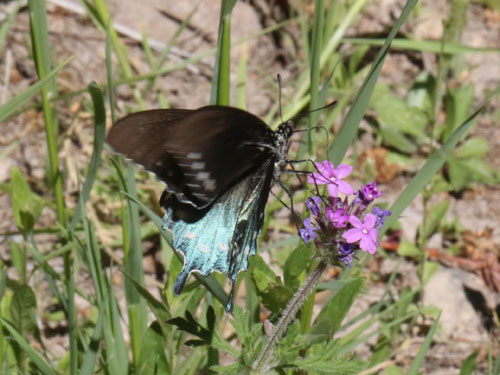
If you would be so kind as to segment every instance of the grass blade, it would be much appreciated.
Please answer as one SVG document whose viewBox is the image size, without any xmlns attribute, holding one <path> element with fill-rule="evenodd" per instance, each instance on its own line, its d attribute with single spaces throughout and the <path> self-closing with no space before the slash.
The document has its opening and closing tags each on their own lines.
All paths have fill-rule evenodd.
<svg viewBox="0 0 500 375">
<path fill-rule="evenodd" d="M 2 51 L 3 45 L 7 35 L 7 33 L 10 27 L 13 23 L 18 13 L 21 3 L 21 1 L 17 1 L 14 7 L 11 12 L 8 16 L 3 22 L 0 27 L 0 52 Z"/>
<path fill-rule="evenodd" d="M 441 312 L 433 324 L 426 337 L 420 349 L 412 363 L 408 371 L 408 375 L 418 375 L 419 373 L 418 369 L 422 364 L 425 358 L 425 355 L 429 349 L 431 345 L 433 337 L 436 331 L 441 314 Z"/>
<path fill-rule="evenodd" d="M 321 67 L 320 63 L 321 55 L 321 49 L 323 44 L 322 37 L 323 33 L 324 9 L 324 0 L 316 0 L 315 2 L 313 28 L 312 31 L 311 52 L 310 71 L 310 103 L 309 124 L 310 127 L 314 127 L 317 125 L 320 113 L 319 111 L 312 111 L 320 107 L 319 101 L 320 91 L 320 77 Z M 313 147 L 312 140 L 313 132 L 307 132 L 308 136 L 308 142 L 309 154 L 313 154 Z"/>
<path fill-rule="evenodd" d="M 475 47 L 449 42 L 443 43 L 439 40 L 416 40 L 396 38 L 392 41 L 391 48 L 396 49 L 438 53 L 451 54 L 480 53 L 500 53 L 500 48 L 493 48 Z M 380 46 L 384 45 L 385 39 L 357 38 L 346 38 L 341 39 L 345 43 L 365 45 Z"/>
<path fill-rule="evenodd" d="M 230 101 L 230 63 L 231 41 L 230 37 L 231 29 L 231 12 L 237 0 L 222 0 L 219 28 L 218 43 L 216 58 L 212 80 L 211 95 L 210 104 L 229 105 Z"/>
<path fill-rule="evenodd" d="M 80 199 L 82 200 L 82 204 L 78 205 L 69 227 L 69 231 L 73 231 L 81 217 L 82 213 L 81 208 L 88 200 L 90 196 L 90 192 L 93 186 L 97 173 L 100 162 L 105 136 L 105 128 L 106 116 L 103 96 L 101 91 L 95 83 L 91 83 L 89 86 L 89 90 L 94 106 L 94 117 L 95 121 L 94 132 L 94 139 L 93 150 L 87 171 L 87 175 L 80 194 Z"/>
<path fill-rule="evenodd" d="M 387 53 L 392 41 L 403 24 L 415 6 L 418 0 L 408 0 L 399 18 L 394 25 L 385 42 L 383 47 L 379 52 L 353 103 L 349 111 L 344 120 L 343 124 L 332 145 L 328 151 L 329 158 L 336 166 L 342 161 L 348 148 L 353 142 L 356 135 L 359 124 L 367 108 L 376 83 L 380 74 Z"/>
<path fill-rule="evenodd" d="M 27 342 L 17 330 L 7 321 L 1 318 L 0 317 L 0 321 L 5 329 L 6 329 L 15 341 L 20 347 L 27 355 L 40 371 L 43 375 L 58 375 L 47 362 L 40 355 L 29 342 Z"/>
</svg>

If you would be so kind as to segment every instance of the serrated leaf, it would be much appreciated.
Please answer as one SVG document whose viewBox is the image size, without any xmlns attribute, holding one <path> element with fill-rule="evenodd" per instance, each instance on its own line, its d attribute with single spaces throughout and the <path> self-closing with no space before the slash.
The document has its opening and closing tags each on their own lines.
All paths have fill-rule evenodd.
<svg viewBox="0 0 500 375">
<path fill-rule="evenodd" d="M 207 320 L 209 323 L 209 329 L 204 328 L 202 325 L 197 322 L 189 311 L 185 311 L 185 318 L 178 317 L 168 320 L 167 323 L 171 324 L 177 327 L 182 331 L 189 333 L 201 339 L 202 340 L 191 340 L 184 343 L 189 346 L 209 345 L 211 342 L 213 334 L 213 330 L 215 325 L 212 320 L 215 319 L 213 308 L 210 305 L 207 310 Z"/>
<path fill-rule="evenodd" d="M 240 356 L 240 351 L 233 345 L 232 345 L 223 338 L 219 336 L 218 332 L 214 332 L 214 335 L 212 339 L 211 345 L 215 348 L 221 351 L 223 351 L 237 358 Z"/>
<path fill-rule="evenodd" d="M 263 305 L 270 310 L 274 312 L 277 312 L 284 308 L 289 300 L 293 295 L 293 291 L 289 288 L 281 283 L 279 277 L 274 279 L 270 278 L 267 274 L 257 269 L 255 269 L 252 275 L 257 291 L 257 293 Z"/>
</svg>

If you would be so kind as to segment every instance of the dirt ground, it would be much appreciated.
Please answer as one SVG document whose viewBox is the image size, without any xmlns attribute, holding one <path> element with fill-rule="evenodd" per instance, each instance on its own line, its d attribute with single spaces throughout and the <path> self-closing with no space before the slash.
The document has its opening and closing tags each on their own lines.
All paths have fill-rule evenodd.
<svg viewBox="0 0 500 375">
<path fill-rule="evenodd" d="M 486 266 L 479 271 L 476 263 L 464 263 L 451 259 L 441 259 L 443 266 L 427 286 L 425 302 L 443 308 L 442 327 L 422 369 L 425 374 L 457 374 L 462 361 L 475 350 L 479 350 L 480 374 L 485 373 L 489 344 L 489 328 L 498 335 L 498 327 L 492 326 L 491 310 L 500 311 L 500 297 L 486 278 L 500 279 L 500 267 Z M 55 64 L 73 55 L 73 59 L 57 80 L 62 92 L 84 89 L 91 81 L 106 82 L 105 59 L 105 33 L 97 29 L 77 0 L 48 0 L 50 43 Z M 194 2 L 171 0 L 107 0 L 109 9 L 117 29 L 127 45 L 135 73 L 140 74 L 149 72 L 140 43 L 142 31 L 149 36 L 152 49 L 161 50 L 168 39 L 192 10 Z M 11 166 L 18 166 L 36 192 L 51 197 L 45 188 L 46 153 L 42 113 L 33 108 L 2 123 L 0 137 L 0 167 L 0 183 L 9 182 Z M 274 78 L 280 72 L 284 81 L 283 98 L 294 93 L 287 83 L 299 70 L 293 51 L 280 38 L 278 33 L 251 40 L 248 45 L 247 109 L 257 115 L 264 117 L 276 98 Z M 449 216 L 458 218 L 464 227 L 477 235 L 470 246 L 478 246 L 479 239 L 484 240 L 480 245 L 496 251 L 496 265 L 500 255 L 500 188 L 496 186 L 478 186 L 453 199 Z M 91 153 L 92 117 L 81 108 L 82 96 L 73 96 L 58 105 L 60 130 L 65 136 L 60 148 L 68 183 L 65 187 L 69 203 L 77 189 L 77 171 L 75 165 L 85 166 Z M 0 55 L 0 104 L 34 83 L 37 79 L 29 45 L 29 24 L 27 8 L 24 4 L 8 34 L 6 43 Z M 209 100 L 213 58 L 209 57 L 183 70 L 175 71 L 158 79 L 158 84 L 172 107 L 195 108 L 205 105 Z M 220 0 L 207 0 L 202 2 L 169 57 L 168 64 L 177 62 L 216 45 Z M 422 69 L 436 72 L 436 57 L 429 53 L 415 54 L 393 51 L 386 60 L 381 79 L 390 84 L 398 94 L 404 95 L 409 85 Z M 470 7 L 462 43 L 476 47 L 500 47 L 500 14 L 474 2 Z M 403 7 L 404 0 L 373 0 L 348 32 L 349 36 L 386 35 Z M 232 38 L 236 40 L 262 29 L 283 16 L 282 11 L 268 8 L 267 1 L 239 1 L 233 13 Z M 478 105 L 487 92 L 500 84 L 500 54 L 466 54 L 467 72 L 458 83 L 474 82 L 475 100 Z M 443 30 L 442 23 L 449 11 L 449 0 L 431 1 L 420 2 L 418 11 L 402 29 L 418 39 L 439 39 Z M 487 161 L 498 168 L 500 164 L 500 100 L 497 96 L 478 118 L 473 133 L 487 138 L 489 145 Z M 9 265 L 9 238 L 19 242 L 19 236 L 4 235 L 16 231 L 9 196 L 0 192 L 0 258 Z M 402 220 L 405 238 L 413 239 L 422 217 L 421 199 L 417 199 L 406 211 Z M 402 345 L 395 360 L 398 364 L 410 364 L 426 335 L 415 331 Z M 374 302 L 384 289 L 383 283 L 374 283 L 366 296 L 357 300 L 352 313 L 356 314 Z M 417 286 L 416 266 L 406 259 L 399 268 L 400 285 Z M 384 187 L 386 200 L 392 202 L 410 179 L 406 176 L 399 176 Z M 135 102 L 131 90 L 126 86 L 118 86 L 117 102 L 122 113 Z M 375 262 L 382 276 L 391 273 L 397 256 Z M 38 227 L 54 226 L 54 216 L 51 210 L 45 208 Z M 233 48 L 233 68 L 232 85 L 236 83 L 236 71 L 242 46 Z M 1 1 L 0 6 L 0 23 L 13 6 L 13 1 Z M 54 334 L 46 339 L 63 349 L 67 342 L 60 335 Z M 145 269 L 153 278 L 156 258 L 145 257 Z M 288 34 L 296 38 L 300 33 L 297 25 L 292 23 L 285 28 Z M 46 249 L 50 249 L 53 238 L 47 234 L 39 238 Z M 444 245 L 438 237 L 430 243 L 439 249 Z M 358 351 L 364 359 L 369 353 L 369 346 Z M 311 12 L 310 1 L 306 1 L 303 10 Z M 152 108 L 155 96 L 145 98 Z M 483 298 L 487 308 L 481 307 L 478 299 Z M 15 276 L 14 270 L 9 269 L 9 275 Z"/>
</svg>

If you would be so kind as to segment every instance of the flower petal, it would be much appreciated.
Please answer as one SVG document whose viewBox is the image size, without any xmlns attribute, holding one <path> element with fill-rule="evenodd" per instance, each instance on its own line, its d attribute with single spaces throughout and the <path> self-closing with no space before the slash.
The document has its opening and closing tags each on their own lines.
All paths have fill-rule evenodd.
<svg viewBox="0 0 500 375">
<path fill-rule="evenodd" d="M 361 229 L 363 228 L 363 224 L 359 218 L 353 215 L 352 214 L 349 218 L 349 222 L 356 228 Z"/>
<path fill-rule="evenodd" d="M 378 238 L 378 230 L 372 228 L 371 230 L 370 228 L 368 234 L 370 238 L 373 242 L 377 242 Z"/>
<path fill-rule="evenodd" d="M 364 227 L 367 229 L 372 229 L 375 225 L 377 217 L 374 215 L 370 213 L 367 213 L 364 220 Z"/>
<path fill-rule="evenodd" d="M 353 169 L 353 167 L 345 164 L 341 164 L 335 169 L 336 175 L 339 178 L 344 178 L 350 175 Z"/>
<path fill-rule="evenodd" d="M 365 251 L 369 252 L 370 254 L 374 254 L 376 251 L 376 246 L 375 242 L 371 241 L 371 240 L 365 236 L 361 239 L 360 244 L 360 248 Z"/>
<path fill-rule="evenodd" d="M 330 183 L 329 185 L 328 183 L 328 192 L 330 197 L 334 197 L 334 198 L 338 196 L 338 188 L 336 184 L 334 184 Z"/>
<path fill-rule="evenodd" d="M 322 174 L 318 173 L 312 173 L 308 175 L 308 182 L 314 184 L 320 185 L 325 184 L 330 182 L 329 180 L 325 178 Z"/>
<path fill-rule="evenodd" d="M 361 230 L 359 229 L 351 229 L 342 234 L 342 237 L 349 243 L 353 243 L 359 241 L 362 237 L 363 234 Z"/>
<path fill-rule="evenodd" d="M 352 187 L 346 182 L 339 179 L 339 180 L 335 181 L 338 186 L 339 190 L 343 193 L 347 195 L 349 195 L 353 194 L 354 191 Z"/>
</svg>

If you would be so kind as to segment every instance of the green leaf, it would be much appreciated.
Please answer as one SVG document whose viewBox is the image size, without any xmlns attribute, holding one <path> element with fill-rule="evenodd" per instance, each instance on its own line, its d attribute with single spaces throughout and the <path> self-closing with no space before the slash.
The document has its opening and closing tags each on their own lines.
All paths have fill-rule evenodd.
<svg viewBox="0 0 500 375">
<path fill-rule="evenodd" d="M 397 251 L 400 256 L 402 256 L 414 258 L 420 258 L 422 255 L 421 251 L 420 251 L 416 245 L 409 241 L 404 240 L 400 243 L 398 247 L 398 251 Z"/>
<path fill-rule="evenodd" d="M 11 302 L 10 307 L 11 321 L 16 330 L 22 335 L 26 337 L 27 334 L 34 331 L 37 327 L 36 316 L 36 298 L 34 293 L 30 287 L 26 285 L 20 285 L 15 290 Z"/>
<path fill-rule="evenodd" d="M 210 305 L 207 310 L 206 316 L 207 320 L 207 328 L 205 328 L 195 320 L 191 313 L 188 311 L 185 312 L 185 318 L 177 317 L 170 320 L 166 322 L 177 327 L 182 331 L 189 333 L 199 338 L 201 340 L 188 340 L 185 344 L 189 346 L 193 346 L 210 345 L 212 340 L 213 335 L 215 326 L 215 313 L 213 308 Z"/>
<path fill-rule="evenodd" d="M 462 365 L 460 371 L 460 375 L 473 375 L 475 369 L 476 371 L 477 367 L 477 361 L 478 351 L 475 351 L 466 358 L 462 363 Z"/>
<path fill-rule="evenodd" d="M 446 141 L 449 137 L 467 118 L 467 116 L 472 106 L 474 98 L 474 84 L 469 84 L 452 90 L 448 91 L 445 97 L 446 113 L 446 120 L 442 134 L 441 141 Z"/>
<path fill-rule="evenodd" d="M 289 288 L 281 283 L 281 279 L 275 274 L 259 256 L 255 256 L 250 259 L 253 269 L 252 276 L 257 293 L 263 305 L 270 310 L 274 312 L 277 312 L 284 308 L 289 300 L 293 295 L 293 291 Z"/>
<path fill-rule="evenodd" d="M 372 98 L 371 103 L 376 111 L 378 120 L 383 128 L 388 128 L 393 129 L 408 135 L 412 135 L 416 137 L 426 138 L 425 127 L 428 121 L 427 117 L 421 109 L 415 107 L 411 107 L 404 101 L 390 92 L 387 85 L 376 86 L 375 93 Z"/>
<path fill-rule="evenodd" d="M 438 262 L 430 261 L 428 261 L 423 264 L 423 271 L 422 280 L 423 284 L 426 284 L 432 277 L 437 271 L 441 266 Z"/>
<path fill-rule="evenodd" d="M 454 151 L 453 157 L 460 159 L 479 158 L 479 159 L 484 157 L 488 149 L 488 143 L 486 139 L 482 137 L 471 137 L 464 142 L 461 146 Z"/>
<path fill-rule="evenodd" d="M 142 375 L 171 374 L 171 369 L 168 362 L 166 350 L 166 339 L 158 322 L 155 321 L 146 329 L 142 342 L 138 363 L 137 373 Z"/>
<path fill-rule="evenodd" d="M 415 153 L 418 149 L 415 143 L 406 137 L 403 133 L 396 129 L 388 127 L 383 127 L 380 129 L 380 133 L 383 139 L 387 144 L 400 152 L 411 155 Z"/>
<path fill-rule="evenodd" d="M 294 290 L 298 288 L 299 284 L 299 277 L 308 267 L 312 255 L 312 251 L 311 247 L 305 244 L 301 244 L 300 246 L 294 249 L 287 259 L 285 263 L 284 270 L 284 281 L 285 285 Z"/>
<path fill-rule="evenodd" d="M 306 358 L 301 358 L 300 356 L 291 363 L 302 369 L 307 370 L 307 374 L 323 375 L 327 374 L 332 375 L 344 375 L 357 374 L 366 367 L 366 364 L 354 358 L 350 355 L 347 355 L 341 358 L 338 358 L 338 354 L 340 350 L 339 341 L 333 340 L 325 344 L 318 344 L 313 346 L 308 350 L 308 354 Z"/>
<path fill-rule="evenodd" d="M 44 202 L 42 198 L 31 192 L 30 187 L 17 167 L 13 167 L 11 170 L 11 176 L 13 208 L 13 213 L 17 226 L 21 232 L 25 233 L 25 234 L 32 231 L 35 224 L 39 218 L 44 205 Z"/>
<path fill-rule="evenodd" d="M 422 71 L 416 78 L 413 84 L 408 93 L 407 98 L 407 104 L 411 107 L 418 108 L 426 113 L 430 113 L 432 106 L 432 96 L 434 92 L 435 78 L 427 71 Z"/>
<path fill-rule="evenodd" d="M 26 250 L 22 244 L 22 246 L 15 242 L 11 239 L 9 239 L 10 252 L 11 256 L 11 260 L 18 274 L 20 283 L 25 285 L 26 281 Z"/>
<path fill-rule="evenodd" d="M 363 285 L 363 278 L 356 278 L 343 286 L 342 289 L 331 298 L 321 311 L 310 330 L 307 332 L 306 336 L 311 336 L 322 337 L 325 339 L 331 338 L 338 329 L 349 310 L 356 297 L 360 292 Z"/>
<path fill-rule="evenodd" d="M 467 167 L 465 161 L 460 159 L 454 158 L 450 158 L 447 162 L 448 171 L 448 175 L 450 183 L 454 191 L 461 191 L 472 182 L 471 175 L 471 171 Z"/>
</svg>

